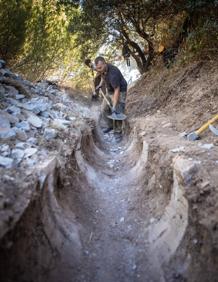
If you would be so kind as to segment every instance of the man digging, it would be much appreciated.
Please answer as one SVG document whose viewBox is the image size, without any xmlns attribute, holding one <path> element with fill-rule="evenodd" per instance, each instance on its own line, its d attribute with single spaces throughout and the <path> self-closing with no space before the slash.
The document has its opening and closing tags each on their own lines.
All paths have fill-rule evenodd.
<svg viewBox="0 0 218 282">
<path fill-rule="evenodd" d="M 109 133 L 113 128 L 115 133 L 122 133 L 122 120 L 124 120 L 126 116 L 124 115 L 127 90 L 127 83 L 119 69 L 111 64 L 107 63 L 103 57 L 100 56 L 95 59 L 95 63 L 96 71 L 101 74 L 102 80 L 100 80 L 105 82 L 107 90 L 106 99 L 103 100 L 102 109 L 102 115 L 104 120 L 106 124 L 106 128 L 102 129 L 104 133 Z M 101 82 L 100 84 L 97 88 L 101 87 Z M 113 121 L 115 124 L 114 129 L 113 126 Z M 108 105 L 108 100 L 109 102 L 111 106 Z"/>
</svg>

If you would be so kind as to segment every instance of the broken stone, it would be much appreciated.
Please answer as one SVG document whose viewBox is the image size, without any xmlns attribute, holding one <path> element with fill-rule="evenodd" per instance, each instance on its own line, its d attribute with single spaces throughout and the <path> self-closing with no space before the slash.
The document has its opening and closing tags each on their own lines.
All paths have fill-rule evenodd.
<svg viewBox="0 0 218 282">
<path fill-rule="evenodd" d="M 49 111 L 49 115 L 53 120 L 61 118 L 60 112 L 54 110 L 50 110 L 52 111 Z"/>
<path fill-rule="evenodd" d="M 23 114 L 19 113 L 21 114 L 17 114 L 16 116 L 19 120 L 24 121 L 22 120 L 26 120 L 26 118 Z"/>
<path fill-rule="evenodd" d="M 16 137 L 21 141 L 26 141 L 28 137 L 27 136 L 25 132 L 26 131 L 21 130 L 23 129 L 18 129 L 17 127 L 16 132 Z"/>
<path fill-rule="evenodd" d="M 140 136 L 142 137 L 146 135 L 146 131 L 143 131 L 139 133 L 139 137 Z"/>
<path fill-rule="evenodd" d="M 22 78 L 22 83 L 29 87 L 33 87 L 33 85 L 30 81 L 23 79 Z"/>
<path fill-rule="evenodd" d="M 5 70 L 0 68 L 0 76 L 4 76 L 5 72 Z"/>
<path fill-rule="evenodd" d="M 24 131 L 29 131 L 30 130 L 30 126 L 28 121 L 23 121 L 18 123 L 17 122 L 16 127 Z"/>
<path fill-rule="evenodd" d="M 61 111 L 65 110 L 67 107 L 67 106 L 61 103 L 57 103 L 55 104 L 54 104 L 52 108 L 56 110 Z"/>
<path fill-rule="evenodd" d="M 0 72 L 3 76 L 8 77 L 15 77 L 11 71 L 7 69 L 0 69 Z"/>
<path fill-rule="evenodd" d="M 9 85 L 6 85 L 6 88 L 9 93 L 8 93 L 10 97 L 14 97 L 19 94 L 18 90 L 14 87 Z M 15 102 L 12 101 L 13 105 Z"/>
<path fill-rule="evenodd" d="M 40 88 L 36 86 L 34 88 L 34 92 L 39 95 L 43 95 L 44 94 L 41 88 Z"/>
<path fill-rule="evenodd" d="M 174 158 L 173 163 L 174 161 L 174 166 L 175 172 L 184 182 L 186 184 L 190 184 L 192 180 L 194 175 L 196 172 L 198 168 L 197 167 L 197 162 L 195 161 L 190 161 L 179 156 L 178 156 Z"/>
<path fill-rule="evenodd" d="M 33 111 L 35 109 L 35 105 L 31 102 L 29 101 L 27 102 L 22 104 L 22 108 L 23 108 L 29 111 Z"/>
<path fill-rule="evenodd" d="M 0 139 L 2 139 L 7 140 L 12 138 L 16 136 L 16 133 L 14 129 L 8 128 L 10 129 L 4 128 L 0 128 Z"/>
<path fill-rule="evenodd" d="M 6 92 L 4 87 L 2 86 L 4 85 L 0 85 L 0 94 L 3 98 L 5 94 L 5 92 Z"/>
<path fill-rule="evenodd" d="M 47 110 L 50 106 L 50 101 L 49 103 L 48 98 L 44 98 L 44 97 L 42 98 L 33 98 L 29 101 L 25 103 L 19 103 L 18 106 L 29 111 L 31 111 L 35 113 L 36 114 L 40 114 L 38 113 L 43 112 Z"/>
<path fill-rule="evenodd" d="M 5 157 L 10 157 L 10 150 L 9 152 L 4 152 L 0 154 Z"/>
<path fill-rule="evenodd" d="M 36 160 L 32 159 L 27 159 L 26 162 L 28 166 L 32 166 L 36 164 Z"/>
<path fill-rule="evenodd" d="M 208 185 L 209 187 L 210 182 L 209 181 L 206 181 L 202 182 L 199 186 L 201 187 L 199 188 L 203 188 L 202 189 L 207 187 Z"/>
<path fill-rule="evenodd" d="M 70 116 L 69 117 L 70 122 L 71 121 L 75 121 L 76 119 L 76 117 Z"/>
<path fill-rule="evenodd" d="M 10 123 L 6 117 L 1 114 L 0 115 L 0 128 L 3 129 L 10 129 L 11 125 L 10 127 Z"/>
<path fill-rule="evenodd" d="M 9 70 L 8 68 L 5 68 L 0 71 L 4 71 L 4 74 L 3 75 L 7 77 L 11 77 L 16 79 L 16 75 Z"/>
<path fill-rule="evenodd" d="M 6 168 L 12 168 L 13 164 L 13 159 L 11 158 L 0 156 L 0 166 L 2 166 Z"/>
<path fill-rule="evenodd" d="M 18 164 L 22 161 L 23 158 L 25 153 L 24 154 L 24 150 L 20 149 L 13 149 L 11 153 L 12 158 L 15 159 L 15 163 Z"/>
<path fill-rule="evenodd" d="M 55 129 L 51 128 L 46 128 L 44 132 L 43 136 L 46 140 L 50 140 L 56 138 L 57 137 L 57 133 Z"/>
<path fill-rule="evenodd" d="M 209 150 L 213 148 L 215 146 L 211 143 L 209 144 L 199 144 L 199 146 L 200 148 Z"/>
<path fill-rule="evenodd" d="M 1 144 L 3 145 L 0 145 L 0 152 L 4 152 L 10 150 L 10 149 L 9 145 L 5 144 Z"/>
<path fill-rule="evenodd" d="M 0 68 L 4 68 L 6 66 L 6 62 L 4 60 L 0 59 Z"/>
<path fill-rule="evenodd" d="M 5 111 L 1 110 L 0 111 L 0 116 L 2 116 L 8 120 L 11 124 L 15 124 L 15 123 L 19 122 L 19 120 L 16 116 L 12 115 Z"/>
<path fill-rule="evenodd" d="M 180 152 L 184 152 L 185 151 L 185 147 L 183 146 L 182 146 L 169 150 L 174 153 Z"/>
<path fill-rule="evenodd" d="M 25 96 L 21 94 L 18 94 L 15 96 L 17 100 L 21 100 L 21 99 L 25 98 Z"/>
<path fill-rule="evenodd" d="M 24 148 L 28 145 L 24 142 L 20 142 L 16 144 L 15 147 L 21 149 L 26 149 Z"/>
<path fill-rule="evenodd" d="M 38 143 L 38 142 L 37 138 L 33 137 L 32 137 L 28 139 L 27 142 L 32 145 L 37 145 Z"/>
<path fill-rule="evenodd" d="M 10 149 L 9 145 L 5 144 L 2 144 L 0 147 L 0 151 L 2 156 L 6 157 L 9 156 L 11 152 Z"/>
<path fill-rule="evenodd" d="M 37 128 L 41 128 L 43 123 L 41 119 L 34 114 L 30 112 L 26 112 L 28 111 L 24 112 L 26 113 L 28 117 L 27 121 L 33 126 Z"/>
<path fill-rule="evenodd" d="M 48 82 L 44 81 L 41 81 L 37 83 L 36 87 L 39 89 L 44 89 L 44 90 L 49 86 Z"/>
<path fill-rule="evenodd" d="M 49 112 L 45 111 L 39 114 L 42 115 L 40 116 L 47 118 L 49 118 L 50 114 L 49 116 Z"/>
<path fill-rule="evenodd" d="M 7 108 L 7 112 L 9 112 L 11 114 L 17 115 L 21 113 L 20 107 L 19 109 L 18 107 L 13 105 L 14 106 L 11 106 Z"/>
<path fill-rule="evenodd" d="M 27 119 L 31 125 L 32 125 L 37 128 L 41 128 L 42 126 L 42 120 L 36 116 L 32 116 Z"/>
<path fill-rule="evenodd" d="M 47 110 L 51 107 L 51 103 L 49 102 L 48 98 L 42 97 L 44 98 L 33 98 L 32 101 L 33 101 L 35 105 L 35 109 L 33 111 L 34 113 L 38 113 L 43 112 Z"/>
<path fill-rule="evenodd" d="M 41 121 L 42 119 L 43 126 L 44 128 L 48 128 L 50 123 L 50 118 L 47 118 L 40 116 Z"/>
<path fill-rule="evenodd" d="M 33 155 L 37 152 L 37 149 L 35 148 L 29 148 L 25 149 L 24 153 L 25 151 L 25 158 L 31 157 Z"/>
</svg>

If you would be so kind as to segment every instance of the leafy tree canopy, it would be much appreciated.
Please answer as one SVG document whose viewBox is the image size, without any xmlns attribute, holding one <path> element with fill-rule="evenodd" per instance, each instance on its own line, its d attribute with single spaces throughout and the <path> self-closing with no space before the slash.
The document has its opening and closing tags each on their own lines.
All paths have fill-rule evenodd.
<svg viewBox="0 0 218 282">
<path fill-rule="evenodd" d="M 7 60 L 14 69 L 32 80 L 42 79 L 54 73 L 58 74 L 63 79 L 72 77 L 75 86 L 86 87 L 89 75 L 88 70 L 83 63 L 86 57 L 93 58 L 101 46 L 110 46 L 108 56 L 113 56 L 117 49 L 125 51 L 134 58 L 141 73 L 145 72 L 151 67 L 156 56 L 160 53 L 164 56 L 169 53 L 173 58 L 181 49 L 186 59 L 207 54 L 217 54 L 218 25 L 217 21 L 218 7 L 218 0 L 212 0 L 122 0 L 118 1 L 112 0 L 14 0 L 9 1 L 0 0 L 0 57 Z"/>
</svg>

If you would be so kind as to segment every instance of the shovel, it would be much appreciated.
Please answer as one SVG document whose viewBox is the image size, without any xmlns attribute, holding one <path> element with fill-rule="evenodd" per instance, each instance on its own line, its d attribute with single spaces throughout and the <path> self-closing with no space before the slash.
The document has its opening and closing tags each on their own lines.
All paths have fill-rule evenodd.
<svg viewBox="0 0 218 282">
<path fill-rule="evenodd" d="M 114 113 L 106 117 L 110 118 L 109 119 L 122 121 L 126 119 L 127 117 L 125 114 L 121 113 Z M 100 87 L 100 91 L 99 91 L 106 102 L 112 111 L 112 109 L 111 105 L 107 98 L 103 92 L 101 88 Z"/>
<path fill-rule="evenodd" d="M 125 114 L 121 113 L 114 113 L 111 115 L 107 116 L 108 118 L 113 120 L 122 121 L 126 119 L 127 117 Z"/>
<path fill-rule="evenodd" d="M 212 132 L 217 136 L 218 136 L 218 129 L 212 125 L 210 123 L 209 128 L 211 131 Z"/>
<path fill-rule="evenodd" d="M 187 137 L 188 140 L 190 141 L 194 141 L 198 139 L 199 139 L 201 133 L 204 131 L 210 126 L 210 130 L 214 132 L 216 135 L 215 131 L 216 132 L 218 133 L 218 130 L 214 127 L 212 126 L 212 122 L 213 123 L 218 120 L 218 114 L 214 116 L 214 117 L 204 124 L 197 130 L 188 134 Z"/>
</svg>

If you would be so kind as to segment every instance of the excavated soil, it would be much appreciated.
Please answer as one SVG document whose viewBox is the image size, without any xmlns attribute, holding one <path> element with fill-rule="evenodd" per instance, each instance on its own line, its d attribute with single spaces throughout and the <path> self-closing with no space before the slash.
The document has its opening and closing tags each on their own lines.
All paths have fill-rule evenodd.
<svg viewBox="0 0 218 282">
<path fill-rule="evenodd" d="M 218 282 L 218 159 L 217 138 L 207 131 L 198 142 L 190 142 L 178 134 L 183 131 L 192 129 L 213 114 L 217 108 L 217 67 L 197 64 L 178 73 L 165 70 L 157 83 L 157 76 L 149 74 L 130 90 L 128 101 L 129 120 L 125 125 L 125 133 L 120 141 L 113 133 L 103 134 L 97 123 L 91 123 L 84 128 L 69 152 L 45 161 L 38 169 L 44 172 L 43 179 L 28 179 L 25 184 L 34 187 L 34 193 L 30 198 L 24 213 L 3 237 L 0 243 L 1 262 L 0 275 L 1 281 L 8 282 L 86 282 L 152 282 L 165 281 Z M 211 142 L 214 146 L 208 149 L 201 145 Z M 161 90 L 162 95 L 156 95 L 157 88 Z M 194 77 L 200 80 L 196 83 L 192 82 Z M 12 189 L 8 178 L 8 188 Z M 189 96 L 185 95 L 189 90 Z"/>
<path fill-rule="evenodd" d="M 158 110 L 169 116 L 171 122 L 176 130 L 180 132 L 187 131 L 187 132 L 195 130 L 217 113 L 218 97 L 218 65 L 217 61 L 201 62 L 197 62 L 182 68 L 181 66 L 170 69 L 155 68 L 149 72 L 144 74 L 134 87 L 131 88 L 128 95 L 127 110 L 130 117 L 144 117 L 150 114 L 154 114 Z M 203 137 L 208 137 L 207 131 L 203 133 Z"/>
</svg>

